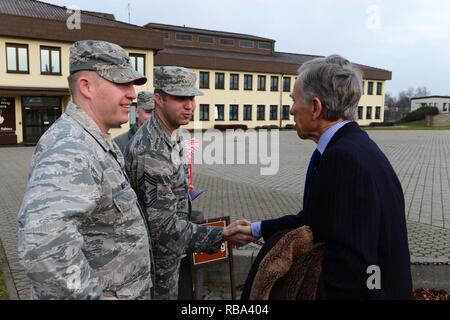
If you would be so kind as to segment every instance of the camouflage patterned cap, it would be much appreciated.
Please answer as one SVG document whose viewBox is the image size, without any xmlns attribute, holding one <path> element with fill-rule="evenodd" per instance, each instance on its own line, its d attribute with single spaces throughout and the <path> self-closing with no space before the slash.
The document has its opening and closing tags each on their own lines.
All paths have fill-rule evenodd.
<svg viewBox="0 0 450 320">
<path fill-rule="evenodd" d="M 146 91 L 142 91 L 138 93 L 137 103 L 137 107 L 139 107 L 147 111 L 151 111 L 151 110 L 155 109 L 154 96 L 152 92 Z"/>
<path fill-rule="evenodd" d="M 163 66 L 154 68 L 154 88 L 159 89 L 163 91 L 168 94 L 176 96 L 200 96 L 204 94 L 195 87 L 197 77 L 195 73 L 191 70 L 186 68 L 175 66 Z"/>
<path fill-rule="evenodd" d="M 132 82 L 136 85 L 142 85 L 147 82 L 147 78 L 135 70 L 132 65 L 128 54 L 123 48 L 115 44 L 108 42 L 96 40 L 82 40 L 74 43 L 70 49 L 70 74 L 83 70 L 95 71 L 101 77 L 111 82 L 120 84 Z"/>
</svg>

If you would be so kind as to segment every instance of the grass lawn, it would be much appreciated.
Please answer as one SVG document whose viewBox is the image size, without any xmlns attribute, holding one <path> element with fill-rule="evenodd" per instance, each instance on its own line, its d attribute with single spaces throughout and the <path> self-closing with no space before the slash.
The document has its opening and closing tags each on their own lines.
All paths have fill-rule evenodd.
<svg viewBox="0 0 450 320">
<path fill-rule="evenodd" d="M 450 130 L 450 126 L 434 127 L 430 127 L 426 125 L 425 120 L 419 120 L 421 121 L 417 121 L 405 123 L 391 127 L 361 127 L 365 130 L 437 130 L 435 131 L 444 130 Z"/>
</svg>

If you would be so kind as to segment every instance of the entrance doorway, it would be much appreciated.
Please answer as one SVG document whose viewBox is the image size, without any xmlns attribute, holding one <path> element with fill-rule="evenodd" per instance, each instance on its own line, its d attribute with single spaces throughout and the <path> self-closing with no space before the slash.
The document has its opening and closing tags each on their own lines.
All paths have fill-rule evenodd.
<svg viewBox="0 0 450 320">
<path fill-rule="evenodd" d="M 40 138 L 45 132 L 61 115 L 61 97 L 22 97 L 23 130 L 23 140 L 24 144 L 36 144 Z"/>
</svg>

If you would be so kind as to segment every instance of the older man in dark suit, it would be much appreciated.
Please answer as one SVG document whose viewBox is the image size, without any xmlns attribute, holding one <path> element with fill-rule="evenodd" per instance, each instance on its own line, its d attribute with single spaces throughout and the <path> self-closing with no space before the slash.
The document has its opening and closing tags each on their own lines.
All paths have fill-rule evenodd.
<svg viewBox="0 0 450 320">
<path fill-rule="evenodd" d="M 290 112 L 294 117 L 299 138 L 312 140 L 318 145 L 311 159 L 306 177 L 303 210 L 296 215 L 289 215 L 276 219 L 253 223 L 246 231 L 257 237 L 261 236 L 266 240 L 279 231 L 309 225 L 313 233 L 315 242 L 325 242 L 325 249 L 317 292 L 317 299 L 412 299 L 412 285 L 403 192 L 397 176 L 385 155 L 353 119 L 362 93 L 362 76 L 360 71 L 346 59 L 336 54 L 328 57 L 311 60 L 302 65 L 292 93 L 293 105 Z"/>
</svg>

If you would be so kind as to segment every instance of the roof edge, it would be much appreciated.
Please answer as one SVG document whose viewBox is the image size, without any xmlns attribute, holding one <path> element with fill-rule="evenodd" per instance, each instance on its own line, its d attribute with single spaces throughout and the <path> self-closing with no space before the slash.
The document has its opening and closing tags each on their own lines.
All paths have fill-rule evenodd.
<svg viewBox="0 0 450 320">
<path fill-rule="evenodd" d="M 87 23 L 83 23 L 82 28 L 71 30 L 67 29 L 65 21 L 41 18 L 27 17 L 23 16 L 0 13 L 0 36 L 53 41 L 70 42 L 74 42 L 83 39 L 95 39 L 113 42 L 125 47 L 148 50 L 159 50 L 164 48 L 163 39 L 163 35 L 160 31 L 146 29 L 141 27 L 140 29 Z"/>
<path fill-rule="evenodd" d="M 430 96 L 418 97 L 414 97 L 409 100 L 412 100 L 427 99 L 431 98 L 435 98 L 450 99 L 450 96 L 444 96 L 436 95 L 432 95 Z"/>
<path fill-rule="evenodd" d="M 162 28 L 166 27 L 175 31 L 177 29 L 186 29 L 186 32 L 192 32 L 208 34 L 212 33 L 218 35 L 222 34 L 225 36 L 239 38 L 249 38 L 255 40 L 273 42 L 275 44 L 276 40 L 268 38 L 261 37 L 253 35 L 247 34 L 236 33 L 232 32 L 215 30 L 190 27 L 174 25 L 155 23 L 149 22 L 142 27 L 149 29 L 158 29 L 158 25 Z"/>
</svg>

